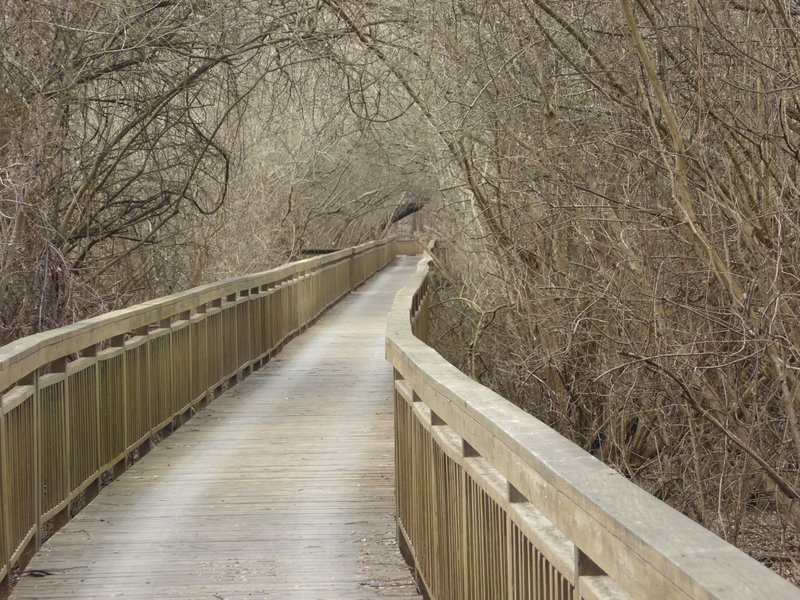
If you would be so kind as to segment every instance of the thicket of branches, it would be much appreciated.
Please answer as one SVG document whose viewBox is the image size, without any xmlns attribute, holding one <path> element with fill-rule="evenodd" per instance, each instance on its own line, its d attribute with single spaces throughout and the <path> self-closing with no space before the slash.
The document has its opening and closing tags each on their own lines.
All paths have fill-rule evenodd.
<svg viewBox="0 0 800 600">
<path fill-rule="evenodd" d="M 410 152 L 401 144 L 387 144 L 377 153 L 371 121 L 363 119 L 356 105 L 370 95 L 366 85 L 348 95 L 346 87 L 364 73 L 348 56 L 348 41 L 354 34 L 328 7 L 315 1 L 180 0 L 38 1 L 3 0 L 0 4 L 0 342 L 217 277 L 273 265 L 308 247 L 364 240 L 376 234 L 408 200 L 398 187 L 403 175 L 393 166 Z"/>
<path fill-rule="evenodd" d="M 438 171 L 443 192 L 439 224 L 441 277 L 437 312 L 441 349 L 464 370 L 503 393 L 686 514 L 792 577 L 800 516 L 800 485 L 798 265 L 800 113 L 799 10 L 783 0 L 504 1 L 408 3 L 416 15 L 405 32 L 382 46 L 363 40 L 404 82 L 439 139 Z"/>
<path fill-rule="evenodd" d="M 383 234 L 394 220 L 425 205 L 439 240 L 438 346 L 450 359 L 704 525 L 792 577 L 800 501 L 800 371 L 798 163 L 800 159 L 800 10 L 788 0 L 380 0 L 37 2 L 2 0 L 0 21 L 0 338 L 9 338 L 210 278 L 268 266 L 310 248 L 350 244 Z"/>
</svg>

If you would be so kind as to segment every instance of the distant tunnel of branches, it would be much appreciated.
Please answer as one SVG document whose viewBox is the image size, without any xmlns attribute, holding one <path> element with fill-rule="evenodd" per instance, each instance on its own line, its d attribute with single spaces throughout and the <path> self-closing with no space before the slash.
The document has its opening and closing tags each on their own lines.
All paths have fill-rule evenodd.
<svg viewBox="0 0 800 600">
<path fill-rule="evenodd" d="M 435 339 L 439 350 L 466 372 L 502 393 L 683 512 L 795 580 L 800 518 L 800 302 L 800 193 L 800 7 L 788 0 L 285 0 L 38 2 L 2 0 L 0 19 L 0 335 L 3 341 L 197 283 L 270 266 L 306 252 L 382 237 L 409 218 L 438 240 Z"/>
</svg>

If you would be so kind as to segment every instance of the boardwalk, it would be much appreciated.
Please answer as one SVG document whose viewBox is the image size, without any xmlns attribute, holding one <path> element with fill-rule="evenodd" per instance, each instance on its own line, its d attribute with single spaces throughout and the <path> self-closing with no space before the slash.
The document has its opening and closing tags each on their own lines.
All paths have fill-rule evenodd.
<svg viewBox="0 0 800 600">
<path fill-rule="evenodd" d="M 383 359 L 385 317 L 395 293 L 413 271 L 415 259 L 400 259 L 326 314 L 317 324 L 289 344 L 274 360 L 214 402 L 138 462 L 46 543 L 15 588 L 12 599 L 90 598 L 283 599 L 417 598 L 415 587 L 396 547 L 393 516 L 391 368 Z"/>
</svg>

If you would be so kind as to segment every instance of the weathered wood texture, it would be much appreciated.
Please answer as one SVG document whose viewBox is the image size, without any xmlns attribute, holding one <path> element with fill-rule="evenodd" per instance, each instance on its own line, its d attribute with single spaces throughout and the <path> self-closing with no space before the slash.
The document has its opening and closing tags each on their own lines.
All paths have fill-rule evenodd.
<svg viewBox="0 0 800 600">
<path fill-rule="evenodd" d="M 702 527 L 651 496 L 525 412 L 464 375 L 424 343 L 428 328 L 428 258 L 393 304 L 387 331 L 387 356 L 395 369 L 397 519 L 404 554 L 417 569 L 417 576 L 434 600 L 478 599 L 595 600 L 633 598 L 644 600 L 658 599 L 749 600 L 800 599 L 798 589 Z"/>
<path fill-rule="evenodd" d="M 396 545 L 392 475 L 392 375 L 382 356 L 386 316 L 395 293 L 414 271 L 415 259 L 400 259 L 327 313 L 318 323 L 290 343 L 273 360 L 227 391 L 132 466 L 42 547 L 27 568 L 53 574 L 42 577 L 22 576 L 13 593 L 14 600 L 54 598 L 277 598 L 284 599 L 417 598 L 416 588 Z"/>
<path fill-rule="evenodd" d="M 368 244 L 293 263 L 265 272 L 215 283 L 29 337 L 0 348 L 0 587 L 8 588 L 16 569 L 23 566 L 48 532 L 61 526 L 96 494 L 101 484 L 123 472 L 131 461 L 148 450 L 159 437 L 178 426 L 222 390 L 245 377 L 341 297 L 391 260 L 395 253 L 393 240 Z"/>
</svg>

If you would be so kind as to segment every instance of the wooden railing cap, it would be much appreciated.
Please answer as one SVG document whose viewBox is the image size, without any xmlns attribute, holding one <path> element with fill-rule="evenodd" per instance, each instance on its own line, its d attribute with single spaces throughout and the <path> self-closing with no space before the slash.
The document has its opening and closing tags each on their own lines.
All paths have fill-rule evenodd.
<svg viewBox="0 0 800 600">
<path fill-rule="evenodd" d="M 304 259 L 266 271 L 227 279 L 199 286 L 186 291 L 155 299 L 126 308 L 113 311 L 66 326 L 20 338 L 0 348 L 0 392 L 12 386 L 19 380 L 42 366 L 62 357 L 71 355 L 97 343 L 196 308 L 207 303 L 247 289 L 273 283 L 302 274 L 339 261 L 393 241 L 393 237 L 319 256 Z"/>
<path fill-rule="evenodd" d="M 437 416 L 443 419 L 521 492 L 541 494 L 537 508 L 623 588 L 637 598 L 683 598 L 755 600 L 800 598 L 799 589 L 708 530 L 651 495 L 531 415 L 464 374 L 411 333 L 410 314 L 415 295 L 427 276 L 430 258 L 424 258 L 406 287 L 398 293 L 387 323 L 386 358 L 424 401 L 435 402 Z"/>
</svg>

